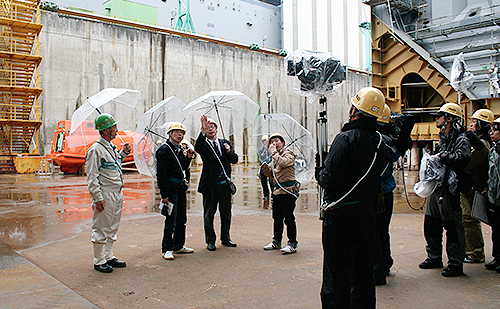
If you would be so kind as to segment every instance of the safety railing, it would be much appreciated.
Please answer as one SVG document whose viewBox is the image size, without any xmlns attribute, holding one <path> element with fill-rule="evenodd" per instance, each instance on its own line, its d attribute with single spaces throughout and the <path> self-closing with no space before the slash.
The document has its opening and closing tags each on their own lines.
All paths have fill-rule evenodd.
<svg viewBox="0 0 500 309">
<path fill-rule="evenodd" d="M 1 5 L 0 6 L 0 17 L 30 22 L 32 20 L 39 1 L 37 0 L 0 0 Z"/>
</svg>

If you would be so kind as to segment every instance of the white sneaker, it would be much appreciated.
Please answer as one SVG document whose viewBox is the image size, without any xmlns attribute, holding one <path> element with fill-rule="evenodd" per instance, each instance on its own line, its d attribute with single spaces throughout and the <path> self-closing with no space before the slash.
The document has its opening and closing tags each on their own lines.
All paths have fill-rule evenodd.
<svg viewBox="0 0 500 309">
<path fill-rule="evenodd" d="M 297 252 L 297 247 L 291 246 L 292 245 L 287 245 L 287 246 L 281 249 L 280 251 L 284 254 L 291 254 Z"/>
<path fill-rule="evenodd" d="M 281 245 L 281 243 L 279 242 L 272 241 L 271 243 L 263 247 L 264 250 L 275 250 L 280 249 Z"/>
<path fill-rule="evenodd" d="M 167 260 L 174 260 L 175 258 L 173 254 L 173 251 L 165 251 L 167 252 L 163 253 L 163 258 Z"/>
<path fill-rule="evenodd" d="M 174 251 L 174 253 L 178 253 L 185 254 L 193 253 L 195 250 L 193 248 L 189 248 L 185 246 L 183 246 L 180 250 Z"/>
</svg>

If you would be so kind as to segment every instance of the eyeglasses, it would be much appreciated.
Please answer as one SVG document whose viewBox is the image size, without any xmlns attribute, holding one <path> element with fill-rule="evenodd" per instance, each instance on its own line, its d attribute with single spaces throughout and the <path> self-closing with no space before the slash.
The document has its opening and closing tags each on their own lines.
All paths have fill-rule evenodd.
<svg viewBox="0 0 500 309">
<path fill-rule="evenodd" d="M 495 127 L 490 127 L 492 128 L 488 131 L 491 133 L 495 132 L 496 131 L 500 131 L 500 129 Z"/>
</svg>

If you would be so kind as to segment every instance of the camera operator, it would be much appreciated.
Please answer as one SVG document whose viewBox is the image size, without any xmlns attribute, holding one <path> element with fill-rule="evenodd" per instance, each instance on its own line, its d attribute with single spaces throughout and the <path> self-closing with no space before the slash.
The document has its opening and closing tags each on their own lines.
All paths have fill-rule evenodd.
<svg viewBox="0 0 500 309">
<path fill-rule="evenodd" d="M 324 254 L 321 298 L 323 308 L 376 308 L 375 283 L 373 273 L 373 258 L 375 239 L 375 201 L 380 190 L 380 176 L 385 160 L 386 150 L 381 136 L 377 131 L 377 117 L 381 115 L 386 100 L 382 92 L 376 88 L 368 87 L 359 91 L 351 100 L 352 105 L 349 114 L 349 122 L 343 126 L 342 131 L 335 138 L 323 166 L 317 166 L 316 177 L 320 186 L 325 189 L 324 198 L 328 206 L 323 207 L 323 246 Z"/>
</svg>

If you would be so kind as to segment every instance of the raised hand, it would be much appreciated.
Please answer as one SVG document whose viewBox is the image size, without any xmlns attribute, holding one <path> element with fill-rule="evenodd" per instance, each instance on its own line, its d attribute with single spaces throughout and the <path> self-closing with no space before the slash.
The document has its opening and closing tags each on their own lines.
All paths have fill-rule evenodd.
<svg viewBox="0 0 500 309">
<path fill-rule="evenodd" d="M 202 115 L 200 119 L 201 121 L 201 130 L 202 134 L 206 134 L 208 130 L 210 123 L 208 121 L 208 117 L 206 115 Z"/>
<path fill-rule="evenodd" d="M 129 145 L 131 144 L 127 142 L 123 144 L 123 149 L 125 152 L 130 153 L 132 149 L 131 145 Z"/>
</svg>

